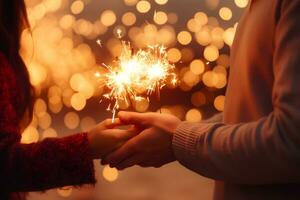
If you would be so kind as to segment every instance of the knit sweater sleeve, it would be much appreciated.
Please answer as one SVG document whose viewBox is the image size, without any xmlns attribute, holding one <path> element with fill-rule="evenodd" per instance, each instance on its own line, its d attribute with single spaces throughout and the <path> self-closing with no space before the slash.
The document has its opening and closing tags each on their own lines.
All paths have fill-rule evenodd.
<svg viewBox="0 0 300 200">
<path fill-rule="evenodd" d="M 0 55 L 0 118 L 0 184 L 4 191 L 14 192 L 31 191 L 39 191 L 56 187 L 71 185 L 94 184 L 95 182 L 93 162 L 90 151 L 86 133 L 78 134 L 64 138 L 48 139 L 38 143 L 28 144 L 20 144 L 21 135 L 19 129 L 19 122 L 15 106 L 12 102 L 12 93 L 18 94 L 17 89 L 10 79 L 14 78 L 11 68 L 3 55 Z"/>
<path fill-rule="evenodd" d="M 276 27 L 274 54 L 274 82 L 272 92 L 273 111 L 266 116 L 255 121 L 236 124 L 225 124 L 221 122 L 205 123 L 193 123 L 183 122 L 178 128 L 174 137 L 173 146 L 177 158 L 182 164 L 198 173 L 211 178 L 228 182 L 240 184 L 273 184 L 296 183 L 300 182 L 300 174 L 299 170 L 300 164 L 300 102 L 299 100 L 300 88 L 299 76 L 300 72 L 300 58 L 298 53 L 300 45 L 300 22 L 298 18 L 300 9 L 300 1 L 296 0 L 297 1 L 281 0 L 279 21 Z"/>
</svg>

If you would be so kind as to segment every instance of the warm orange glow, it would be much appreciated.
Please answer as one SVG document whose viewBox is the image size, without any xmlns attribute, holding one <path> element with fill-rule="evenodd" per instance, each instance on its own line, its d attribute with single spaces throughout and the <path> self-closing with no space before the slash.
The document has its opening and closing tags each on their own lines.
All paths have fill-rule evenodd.
<svg viewBox="0 0 300 200">
<path fill-rule="evenodd" d="M 195 108 L 200 109 L 204 106 L 215 107 L 218 112 L 223 109 L 223 97 L 218 95 L 223 92 L 228 82 L 228 72 L 230 65 L 228 47 L 232 46 L 237 26 L 240 8 L 244 8 L 249 4 L 249 0 L 232 0 L 227 2 L 218 0 L 205 0 L 197 3 L 190 13 L 183 14 L 180 8 L 175 7 L 177 1 L 163 0 L 121 0 L 116 7 L 111 1 L 103 2 L 108 5 L 95 8 L 99 1 L 83 0 L 26 0 L 28 15 L 32 30 L 25 29 L 22 34 L 22 47 L 21 52 L 29 70 L 31 83 L 35 88 L 38 97 L 34 107 L 33 120 L 28 128 L 33 132 L 26 130 L 22 142 L 35 142 L 46 137 L 54 137 L 60 132 L 58 127 L 64 125 L 69 129 L 76 129 L 87 130 L 96 124 L 96 117 L 82 115 L 91 109 L 90 102 L 96 101 L 110 90 L 104 87 L 105 83 L 102 77 L 109 72 L 102 64 L 121 56 L 123 49 L 120 39 L 128 40 L 135 49 L 147 50 L 149 46 L 161 45 L 166 47 L 167 61 L 172 64 L 176 64 L 177 79 L 173 81 L 169 79 L 164 83 L 166 88 L 177 90 L 171 91 L 180 96 L 184 93 L 192 93 L 184 96 L 191 98 L 185 99 L 186 105 L 165 106 L 170 103 L 162 101 L 162 111 L 178 116 L 184 119 L 188 111 Z M 118 100 L 119 109 L 132 109 L 136 111 L 143 112 L 152 110 L 146 88 L 136 86 L 137 96 L 131 100 Z M 160 75 L 165 72 L 155 65 L 148 71 L 151 77 L 159 79 Z M 189 120 L 199 121 L 199 112 L 191 111 L 187 116 Z M 128 78 L 119 74 L 116 84 L 129 83 Z M 56 116 L 65 116 L 61 123 L 57 123 Z M 160 95 L 151 89 L 154 98 Z M 178 100 L 171 99 L 172 104 Z M 128 62 L 128 66 L 136 64 Z M 113 67 L 118 64 L 114 61 Z M 98 113 L 104 113 L 100 109 Z"/>
</svg>

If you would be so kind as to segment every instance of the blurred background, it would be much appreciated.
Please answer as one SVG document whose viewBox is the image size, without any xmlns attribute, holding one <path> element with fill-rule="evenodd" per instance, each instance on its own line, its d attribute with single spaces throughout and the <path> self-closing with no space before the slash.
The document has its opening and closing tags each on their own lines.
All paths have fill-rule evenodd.
<svg viewBox="0 0 300 200">
<path fill-rule="evenodd" d="M 175 65 L 179 81 L 176 87 L 172 86 L 165 86 L 161 92 L 161 99 L 150 97 L 150 101 L 144 99 L 127 106 L 126 109 L 140 112 L 153 111 L 159 111 L 175 115 L 183 120 L 194 122 L 199 122 L 223 110 L 229 69 L 229 54 L 239 19 L 244 9 L 248 4 L 248 0 L 104 0 L 27 0 L 28 13 L 31 26 L 31 30 L 25 30 L 22 35 L 22 54 L 30 72 L 31 82 L 34 86 L 38 95 L 34 108 L 34 119 L 28 128 L 23 132 L 22 143 L 30 143 L 40 141 L 48 137 L 61 137 L 74 133 L 86 131 L 102 120 L 112 116 L 111 112 L 107 110 L 107 103 L 101 103 L 105 89 L 105 84 L 99 79 L 99 75 L 107 73 L 104 64 L 110 64 L 121 52 L 121 40 L 130 42 L 134 49 L 144 48 L 150 45 L 161 44 L 166 45 L 169 61 Z M 29 200 L 59 200 L 63 199 L 82 200 L 130 200 L 134 199 L 149 200 L 180 200 L 185 199 L 192 200 L 201 199 L 212 200 L 213 182 L 184 168 L 177 163 L 173 163 L 158 169 L 143 169 L 136 167 L 120 172 L 105 166 L 101 166 L 97 160 L 95 165 L 98 182 L 95 187 L 87 186 L 81 188 L 67 187 L 55 189 L 41 193 L 30 193 Z"/>
</svg>

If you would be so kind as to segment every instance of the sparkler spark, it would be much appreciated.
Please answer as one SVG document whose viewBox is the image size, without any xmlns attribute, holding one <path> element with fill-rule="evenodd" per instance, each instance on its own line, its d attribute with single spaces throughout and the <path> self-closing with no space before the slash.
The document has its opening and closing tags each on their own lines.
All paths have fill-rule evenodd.
<svg viewBox="0 0 300 200">
<path fill-rule="evenodd" d="M 94 72 L 94 76 L 98 78 L 102 77 L 101 76 L 100 72 L 96 72 L 95 74 Z"/>
<path fill-rule="evenodd" d="M 117 36 L 120 40 L 122 37 L 122 30 L 121 29 L 117 29 Z"/>
<path fill-rule="evenodd" d="M 102 41 L 99 39 L 95 42 L 102 48 Z"/>
<path fill-rule="evenodd" d="M 142 98 L 146 98 L 149 102 L 149 97 L 153 94 L 157 94 L 158 100 L 160 97 L 160 90 L 167 84 L 177 85 L 177 77 L 174 71 L 175 67 L 168 60 L 167 52 L 165 47 L 161 45 L 153 45 L 143 50 L 139 50 L 135 53 L 130 44 L 122 41 L 122 51 L 120 57 L 116 60 L 112 66 L 103 64 L 109 72 L 103 75 L 105 86 L 109 91 L 102 96 L 111 102 L 108 107 L 108 110 L 112 111 L 114 120 L 117 110 L 119 110 L 121 105 L 130 105 L 134 102 L 138 101 Z"/>
</svg>

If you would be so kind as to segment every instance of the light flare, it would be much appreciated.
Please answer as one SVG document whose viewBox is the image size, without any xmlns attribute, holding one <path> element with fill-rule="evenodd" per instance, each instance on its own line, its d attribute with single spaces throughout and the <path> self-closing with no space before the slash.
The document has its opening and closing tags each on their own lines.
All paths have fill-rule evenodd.
<svg viewBox="0 0 300 200">
<path fill-rule="evenodd" d="M 105 86 L 109 91 L 102 96 L 110 101 L 109 102 L 108 110 L 112 111 L 114 120 L 116 113 L 120 108 L 120 104 L 125 101 L 126 105 L 131 105 L 135 102 L 145 97 L 149 101 L 151 95 L 156 94 L 159 101 L 160 98 L 160 90 L 167 84 L 177 85 L 177 77 L 175 71 L 175 66 L 169 62 L 166 49 L 163 45 L 155 45 L 149 46 L 145 49 L 141 49 L 135 52 L 129 43 L 122 42 L 122 48 L 121 55 L 114 61 L 112 65 L 104 65 L 108 72 L 104 74 L 102 78 Z"/>
</svg>

